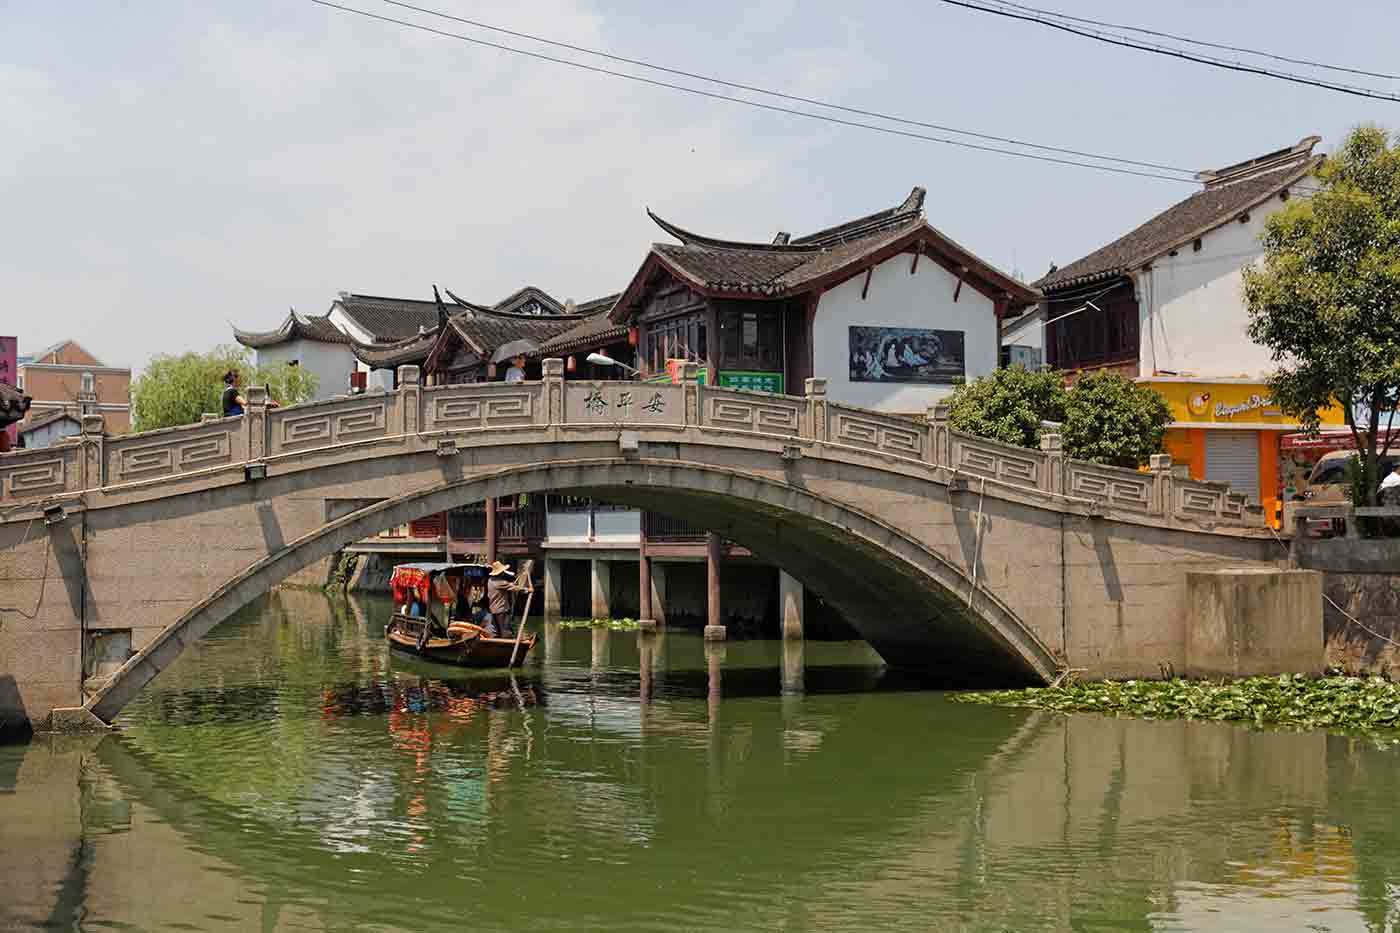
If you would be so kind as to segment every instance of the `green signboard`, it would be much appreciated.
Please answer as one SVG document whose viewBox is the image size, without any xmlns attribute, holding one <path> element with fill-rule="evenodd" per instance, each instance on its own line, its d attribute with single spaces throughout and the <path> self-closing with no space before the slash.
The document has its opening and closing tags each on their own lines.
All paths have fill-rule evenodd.
<svg viewBox="0 0 1400 933">
<path fill-rule="evenodd" d="M 780 394 L 784 392 L 784 377 L 782 373 L 774 372 L 740 371 L 727 370 L 719 372 L 718 385 L 724 387 L 762 391 Z"/>
</svg>

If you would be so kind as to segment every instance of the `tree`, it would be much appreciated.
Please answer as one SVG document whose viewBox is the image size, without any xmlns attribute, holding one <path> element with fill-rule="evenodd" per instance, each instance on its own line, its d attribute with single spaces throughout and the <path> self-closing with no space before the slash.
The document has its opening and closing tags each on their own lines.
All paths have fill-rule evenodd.
<svg viewBox="0 0 1400 933">
<path fill-rule="evenodd" d="M 1299 199 L 1267 220 L 1263 236 L 1264 256 L 1262 267 L 1244 269 L 1244 288 L 1251 339 L 1271 350 L 1277 368 L 1268 385 L 1281 410 L 1297 419 L 1310 434 L 1319 431 L 1319 410 L 1341 404 L 1360 458 L 1365 504 L 1376 504 L 1378 461 L 1389 450 L 1389 432 L 1381 445 L 1380 427 L 1383 416 L 1393 415 L 1400 400 L 1400 143 L 1376 126 L 1356 128 L 1316 173 L 1321 189 L 1315 196 Z M 1356 423 L 1358 408 L 1364 413 L 1362 425 Z"/>
<path fill-rule="evenodd" d="M 1151 455 L 1160 452 L 1167 424 L 1172 420 L 1171 410 L 1163 397 L 1149 387 L 1140 385 L 1125 376 L 1109 371 L 1097 371 L 1081 374 L 1068 394 L 1062 436 L 1062 444 L 1065 455 L 1072 458 L 1127 468 L 1136 468 L 1145 464 Z"/>
<path fill-rule="evenodd" d="M 1063 421 L 1067 397 L 1061 375 L 1050 372 L 1030 372 L 1019 365 L 995 370 L 992 374 L 957 387 L 949 398 L 951 427 L 956 430 L 1032 449 L 1039 449 L 1042 421 Z"/>
<path fill-rule="evenodd" d="M 207 353 L 186 353 L 180 356 L 158 355 L 151 359 L 145 370 L 132 386 L 132 407 L 136 431 L 143 431 L 198 422 L 205 412 L 220 412 L 224 373 L 231 369 L 240 370 L 243 386 L 267 384 L 270 398 L 282 404 L 291 404 L 312 399 L 318 388 L 317 376 L 301 367 L 286 364 L 257 368 L 251 366 L 247 349 L 235 346 L 220 346 Z"/>
</svg>

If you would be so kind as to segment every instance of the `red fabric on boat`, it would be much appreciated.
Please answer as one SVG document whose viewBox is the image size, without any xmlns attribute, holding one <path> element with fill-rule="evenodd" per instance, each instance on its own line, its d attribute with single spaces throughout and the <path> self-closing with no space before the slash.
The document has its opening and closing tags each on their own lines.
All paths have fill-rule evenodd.
<svg viewBox="0 0 1400 933">
<path fill-rule="evenodd" d="M 406 566 L 399 566 L 394 569 L 390 582 L 394 602 L 404 604 L 417 600 L 425 604 L 429 601 L 429 588 L 430 574 L 422 569 Z"/>
</svg>

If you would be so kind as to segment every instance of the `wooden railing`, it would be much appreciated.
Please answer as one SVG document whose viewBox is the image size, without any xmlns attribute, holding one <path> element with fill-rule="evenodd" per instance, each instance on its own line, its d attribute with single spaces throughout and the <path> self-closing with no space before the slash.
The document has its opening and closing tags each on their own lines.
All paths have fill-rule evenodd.
<svg viewBox="0 0 1400 933">
<path fill-rule="evenodd" d="M 562 360 L 545 360 L 543 381 L 421 387 L 417 367 L 399 367 L 399 389 L 275 409 L 267 409 L 264 389 L 249 387 L 246 415 L 112 439 L 103 438 L 101 416 L 85 417 L 83 434 L 45 449 L 0 455 L 0 501 L 13 502 L 57 499 L 87 492 L 149 487 L 179 477 L 261 470 L 274 463 L 295 463 L 302 457 L 384 446 L 386 453 L 401 453 L 405 436 L 440 445 L 517 442 L 516 431 L 547 428 L 566 441 L 569 429 L 616 428 L 622 444 L 628 435 L 675 440 L 690 430 L 716 438 L 739 435 L 781 444 L 784 458 L 796 459 L 810 452 L 863 457 L 871 465 L 926 472 L 930 478 L 960 486 L 976 482 L 989 491 L 1019 491 L 1040 500 L 1075 504 L 1076 509 L 1204 530 L 1222 526 L 1263 528 L 1263 515 L 1225 485 L 1175 477 L 1169 456 L 1155 456 L 1149 471 L 1128 470 L 1064 459 L 1057 435 L 1045 436 L 1041 450 L 1029 450 L 951 431 L 946 406 L 933 407 L 924 418 L 894 415 L 829 401 L 824 378 L 807 379 L 802 397 L 699 385 L 694 364 L 686 365 L 681 384 L 564 381 Z"/>
</svg>

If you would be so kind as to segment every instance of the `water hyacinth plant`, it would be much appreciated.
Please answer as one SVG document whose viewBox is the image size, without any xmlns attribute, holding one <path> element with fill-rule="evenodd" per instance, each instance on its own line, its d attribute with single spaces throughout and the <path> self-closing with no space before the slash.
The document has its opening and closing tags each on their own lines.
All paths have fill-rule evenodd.
<svg viewBox="0 0 1400 933">
<path fill-rule="evenodd" d="M 1021 707 L 1066 712 L 1092 712 L 1157 719 L 1176 718 L 1245 722 L 1259 727 L 1276 726 L 1302 730 L 1323 729 L 1349 732 L 1384 733 L 1400 732 L 1400 684 L 1378 677 L 1339 676 L 1311 679 L 1300 675 L 1286 674 L 1221 683 L 1183 680 L 1074 683 L 1054 687 L 963 693 L 954 697 L 958 702 Z"/>
</svg>

